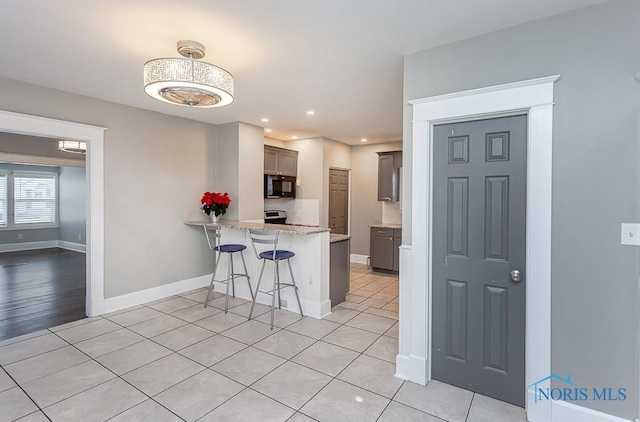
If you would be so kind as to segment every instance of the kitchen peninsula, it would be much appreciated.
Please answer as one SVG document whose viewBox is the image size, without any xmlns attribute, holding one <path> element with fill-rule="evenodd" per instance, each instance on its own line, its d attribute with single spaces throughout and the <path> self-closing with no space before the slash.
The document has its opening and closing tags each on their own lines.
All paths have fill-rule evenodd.
<svg viewBox="0 0 640 422">
<path fill-rule="evenodd" d="M 253 251 L 247 229 L 260 230 L 274 230 L 279 232 L 278 249 L 290 250 L 296 254 L 291 260 L 291 264 L 297 286 L 304 315 L 316 318 L 321 318 L 331 313 L 331 302 L 329 297 L 330 269 L 330 229 L 326 228 L 243 222 L 222 220 L 215 225 L 222 227 L 221 244 L 234 243 L 247 245 L 244 255 L 252 286 L 255 290 L 262 263 L 257 259 Z M 298 312 L 296 300 L 291 288 L 282 290 L 282 300 L 288 304 L 282 308 L 294 312 Z M 260 290 L 268 290 L 272 287 L 273 267 L 271 263 L 267 263 Z M 236 297 L 252 300 L 246 283 L 238 282 L 236 286 Z M 227 272 L 227 260 L 224 256 L 220 261 L 216 279 L 224 279 Z M 203 246 L 205 243 L 203 224 L 214 225 L 203 221 L 186 221 L 185 224 L 201 230 Z M 262 293 L 257 296 L 257 303 L 270 305 L 271 297 Z M 287 268 L 284 264 L 280 269 L 281 280 L 287 283 L 290 278 Z M 225 292 L 225 285 L 217 282 L 214 291 Z M 256 245 L 261 252 L 268 245 Z M 234 268 L 241 268 L 239 263 Z"/>
</svg>

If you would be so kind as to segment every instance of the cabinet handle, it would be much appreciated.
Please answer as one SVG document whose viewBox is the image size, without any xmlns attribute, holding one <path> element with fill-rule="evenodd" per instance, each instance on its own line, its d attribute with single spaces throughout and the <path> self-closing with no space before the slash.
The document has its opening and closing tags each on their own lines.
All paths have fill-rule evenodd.
<svg viewBox="0 0 640 422">
<path fill-rule="evenodd" d="M 383 197 L 382 199 L 381 197 L 381 200 L 386 201 L 391 201 L 391 198 L 387 197 Z"/>
</svg>

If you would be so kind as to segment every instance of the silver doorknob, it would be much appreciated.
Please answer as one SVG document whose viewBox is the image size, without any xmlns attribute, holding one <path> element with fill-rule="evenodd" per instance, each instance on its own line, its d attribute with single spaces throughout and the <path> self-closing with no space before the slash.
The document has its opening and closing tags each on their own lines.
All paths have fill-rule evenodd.
<svg viewBox="0 0 640 422">
<path fill-rule="evenodd" d="M 510 276 L 511 280 L 515 282 L 519 282 L 522 280 L 522 276 L 520 271 L 518 270 L 514 270 L 510 271 Z"/>
</svg>

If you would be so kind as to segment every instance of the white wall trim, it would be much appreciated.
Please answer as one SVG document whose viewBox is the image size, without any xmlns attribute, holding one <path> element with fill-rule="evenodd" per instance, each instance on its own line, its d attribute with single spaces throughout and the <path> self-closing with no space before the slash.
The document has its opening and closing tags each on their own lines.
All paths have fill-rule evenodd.
<svg viewBox="0 0 640 422">
<path fill-rule="evenodd" d="M 42 156 L 24 154 L 0 152 L 0 161 L 19 164 L 42 165 L 51 166 L 74 167 L 85 167 L 85 161 L 83 160 L 56 157 Z"/>
<path fill-rule="evenodd" d="M 86 172 L 86 193 L 87 201 L 86 205 L 87 223 L 87 283 L 86 312 L 89 317 L 104 313 L 105 302 L 104 297 L 104 132 L 107 128 L 23 114 L 0 110 L 0 132 L 13 133 L 59 139 L 87 141 Z"/>
<path fill-rule="evenodd" d="M 367 255 L 354 254 L 350 254 L 350 262 L 354 263 L 363 264 L 367 265 L 369 256 Z"/>
<path fill-rule="evenodd" d="M 401 270 L 401 292 L 400 303 L 410 304 L 410 325 L 400 325 L 400 355 L 409 357 L 416 362 L 409 373 L 403 372 L 398 374 L 420 384 L 430 381 L 431 355 L 431 334 L 432 241 L 431 237 L 432 217 L 432 161 L 433 125 L 507 114 L 524 113 L 528 115 L 527 168 L 527 255 L 526 314 L 525 388 L 536 380 L 549 375 L 551 371 L 551 199 L 553 88 L 559 76 L 543 78 L 410 101 L 413 106 L 412 169 L 412 248 L 403 250 L 411 266 L 411 288 L 402 289 L 406 277 Z M 552 422 L 551 404 L 546 402 L 526 406 L 530 422 Z M 425 368 L 418 366 L 420 360 L 425 360 Z"/>
<path fill-rule="evenodd" d="M 23 251 L 43 249 L 54 248 L 58 247 L 58 240 L 49 240 L 51 241 L 46 241 L 24 242 L 18 243 L 4 244 L 0 245 L 0 252 L 10 252 Z"/>
<path fill-rule="evenodd" d="M 73 242 L 58 240 L 57 245 L 59 248 L 77 252 L 86 253 L 86 245 Z"/>
<path fill-rule="evenodd" d="M 117 311 L 123 309 L 161 299 L 204 287 L 209 285 L 212 274 L 208 274 L 192 278 L 162 285 L 147 289 L 127 294 L 105 299 L 104 306 L 104 313 L 108 313 Z"/>
<path fill-rule="evenodd" d="M 565 401 L 552 401 L 552 408 L 553 422 L 573 422 L 577 421 L 584 422 L 632 422 L 631 420 L 625 419 L 601 412 Z"/>
</svg>

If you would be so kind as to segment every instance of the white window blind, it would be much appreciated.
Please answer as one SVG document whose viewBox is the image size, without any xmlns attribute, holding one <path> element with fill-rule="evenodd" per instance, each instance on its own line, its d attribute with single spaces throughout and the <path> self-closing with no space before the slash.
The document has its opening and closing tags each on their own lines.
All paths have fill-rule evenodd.
<svg viewBox="0 0 640 422">
<path fill-rule="evenodd" d="M 51 224 L 55 223 L 56 211 L 56 179 L 54 175 L 44 175 L 22 174 L 16 173 L 14 176 L 14 224 L 18 225 L 25 224 Z"/>
<path fill-rule="evenodd" d="M 7 194 L 8 196 L 7 189 L 7 174 L 0 174 L 0 227 L 6 227 L 8 223 L 7 208 Z"/>
</svg>

